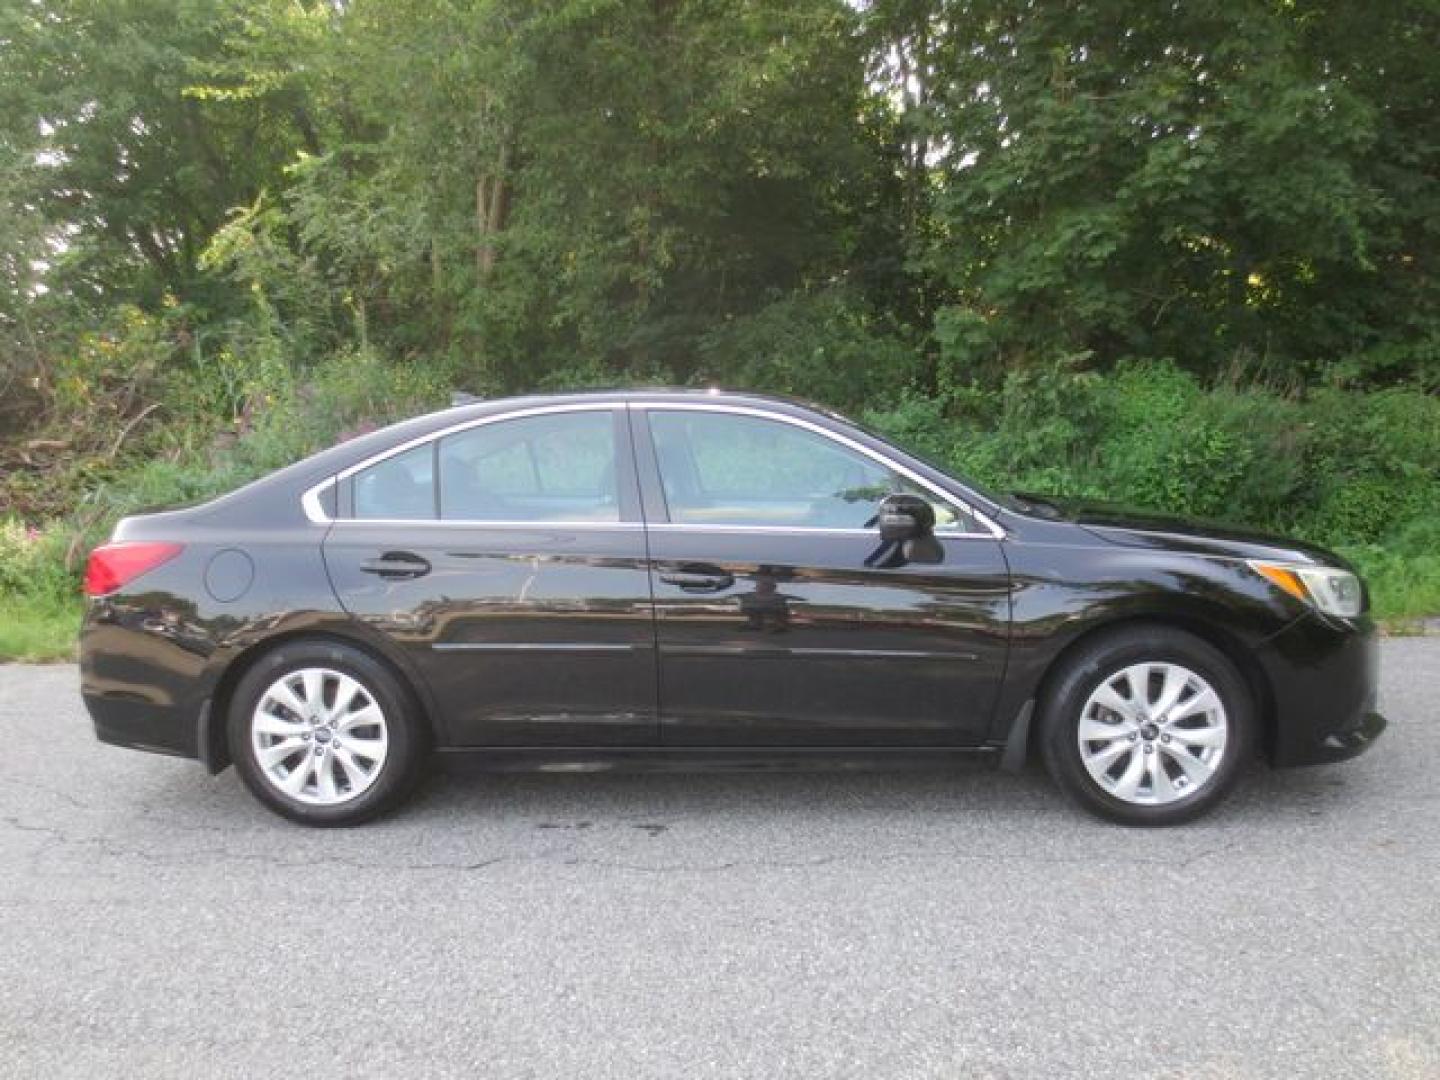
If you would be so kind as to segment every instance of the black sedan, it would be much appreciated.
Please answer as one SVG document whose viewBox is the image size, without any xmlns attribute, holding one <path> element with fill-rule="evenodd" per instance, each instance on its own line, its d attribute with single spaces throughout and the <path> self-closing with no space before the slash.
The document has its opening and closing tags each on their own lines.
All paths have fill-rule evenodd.
<svg viewBox="0 0 1440 1080">
<path fill-rule="evenodd" d="M 717 392 L 639 391 L 524 398 L 469 404 L 412 420 L 325 451 L 200 507 L 126 518 L 89 560 L 81 647 L 83 695 L 101 741 L 198 759 L 213 773 L 233 763 L 258 799 L 287 817 L 316 826 L 360 822 L 400 802 L 434 749 L 501 766 L 881 762 L 909 755 L 989 754 L 1015 769 L 1038 754 L 1061 786 L 1085 808 L 1124 824 L 1176 824 L 1214 807 L 1256 753 L 1278 766 L 1341 760 L 1365 750 L 1386 726 L 1376 709 L 1377 649 L 1363 585 L 1338 557 L 1293 541 L 1028 497 L 992 496 L 835 415 L 781 399 Z"/>
</svg>

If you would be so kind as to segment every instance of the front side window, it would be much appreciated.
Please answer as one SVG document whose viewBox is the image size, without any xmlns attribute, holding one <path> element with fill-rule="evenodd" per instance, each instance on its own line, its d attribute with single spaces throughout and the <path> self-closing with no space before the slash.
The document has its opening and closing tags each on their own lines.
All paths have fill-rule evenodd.
<svg viewBox="0 0 1440 1080">
<path fill-rule="evenodd" d="M 923 497 L 935 508 L 937 527 L 956 525 L 956 509 L 874 459 L 809 430 L 775 420 L 727 412 L 650 410 L 649 423 L 671 523 L 860 529 L 869 527 L 881 501 L 891 493 L 909 492 Z"/>
<path fill-rule="evenodd" d="M 530 416 L 485 424 L 444 437 L 439 442 L 440 516 L 445 519 L 473 521 L 584 521 L 609 522 L 621 520 L 616 465 L 615 421 L 611 410 L 589 410 Z"/>
</svg>

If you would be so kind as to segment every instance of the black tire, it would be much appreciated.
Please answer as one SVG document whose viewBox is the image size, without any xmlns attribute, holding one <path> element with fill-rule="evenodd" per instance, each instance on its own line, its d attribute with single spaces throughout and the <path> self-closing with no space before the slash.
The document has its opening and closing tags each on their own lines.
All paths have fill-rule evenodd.
<svg viewBox="0 0 1440 1080">
<path fill-rule="evenodd" d="M 374 818 L 396 807 L 408 796 L 421 775 L 429 747 L 428 730 L 411 693 L 385 665 L 360 649 L 333 640 L 294 640 L 277 646 L 247 670 L 231 697 L 227 725 L 230 754 L 244 783 L 260 802 L 285 818 L 305 825 L 325 827 L 355 825 Z M 257 758 L 251 735 L 252 719 L 262 697 L 275 682 L 286 675 L 307 668 L 325 668 L 355 679 L 383 713 L 388 743 L 385 756 L 369 786 L 348 801 L 333 805 L 319 805 L 285 794 L 266 776 Z"/>
<path fill-rule="evenodd" d="M 1049 681 L 1040 706 L 1042 755 L 1049 773 L 1066 793 L 1083 808 L 1107 820 L 1133 826 L 1166 826 L 1195 820 L 1224 799 L 1251 756 L 1256 721 L 1254 703 L 1246 682 L 1230 661 L 1210 644 L 1184 631 L 1161 625 L 1132 626 L 1097 638 L 1066 660 Z M 1087 701 L 1100 685 L 1130 665 L 1148 662 L 1179 664 L 1203 678 L 1215 692 L 1224 708 L 1227 731 L 1225 747 L 1210 777 L 1178 801 L 1155 805 L 1144 805 L 1117 797 L 1093 778 L 1083 762 L 1078 730 Z"/>
</svg>

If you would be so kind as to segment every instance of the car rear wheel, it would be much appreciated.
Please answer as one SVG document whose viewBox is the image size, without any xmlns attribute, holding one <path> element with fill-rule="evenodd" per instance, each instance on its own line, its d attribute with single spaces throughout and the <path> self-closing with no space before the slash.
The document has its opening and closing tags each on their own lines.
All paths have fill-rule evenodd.
<svg viewBox="0 0 1440 1080">
<path fill-rule="evenodd" d="M 1227 794 L 1249 755 L 1254 708 L 1244 681 L 1223 653 L 1191 635 L 1165 626 L 1128 629 L 1096 640 L 1059 670 L 1043 707 L 1042 749 L 1048 769 L 1065 791 L 1085 808 L 1110 820 L 1133 825 L 1176 825 L 1207 812 Z"/>
<path fill-rule="evenodd" d="M 242 679 L 230 703 L 229 732 L 231 754 L 245 783 L 263 803 L 289 819 L 312 825 L 348 825 L 365 821 L 393 807 L 411 790 L 424 759 L 425 733 L 409 694 L 384 665 L 358 649 L 335 642 L 312 641 L 283 644 L 261 659 Z"/>
</svg>

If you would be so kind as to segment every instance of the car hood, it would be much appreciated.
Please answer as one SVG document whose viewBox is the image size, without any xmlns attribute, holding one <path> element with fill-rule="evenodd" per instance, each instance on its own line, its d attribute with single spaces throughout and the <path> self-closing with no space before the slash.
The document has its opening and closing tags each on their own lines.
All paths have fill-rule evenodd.
<svg viewBox="0 0 1440 1080">
<path fill-rule="evenodd" d="M 1048 517 L 1077 525 L 1104 541 L 1121 545 L 1226 557 L 1275 559 L 1348 567 L 1346 561 L 1324 548 L 1293 539 L 1244 527 L 1083 500 L 1043 496 L 1043 504 L 1056 509 Z"/>
</svg>

